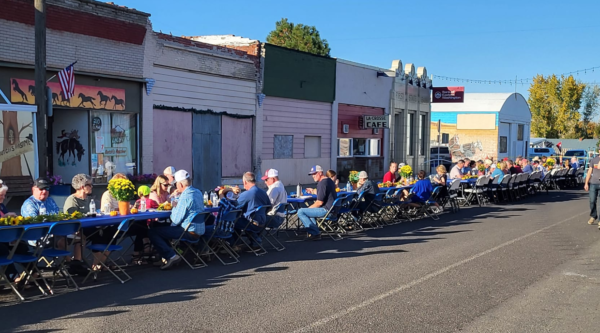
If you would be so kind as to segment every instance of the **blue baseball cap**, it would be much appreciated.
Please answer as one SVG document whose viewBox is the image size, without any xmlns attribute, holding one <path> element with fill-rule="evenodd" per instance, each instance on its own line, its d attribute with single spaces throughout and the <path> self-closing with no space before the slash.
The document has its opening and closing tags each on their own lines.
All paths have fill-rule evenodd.
<svg viewBox="0 0 600 333">
<path fill-rule="evenodd" d="M 317 173 L 318 172 L 323 172 L 323 170 L 321 166 L 317 165 L 316 165 L 312 167 L 311 170 L 308 175 L 313 175 Z"/>
</svg>

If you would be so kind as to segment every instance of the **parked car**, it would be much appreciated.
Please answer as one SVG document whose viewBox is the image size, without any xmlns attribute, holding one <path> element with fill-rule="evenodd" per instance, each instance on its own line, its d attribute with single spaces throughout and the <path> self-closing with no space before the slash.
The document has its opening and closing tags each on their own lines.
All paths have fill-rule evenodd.
<svg viewBox="0 0 600 333">
<path fill-rule="evenodd" d="M 554 155 L 555 155 L 554 149 L 552 148 L 529 148 L 528 152 L 528 156 L 529 158 L 547 156 L 545 157 L 550 157 Z"/>
<path fill-rule="evenodd" d="M 572 157 L 576 157 L 579 165 L 585 165 L 586 163 L 587 158 L 588 154 L 586 150 L 578 149 L 571 149 L 573 150 L 568 150 L 563 156 L 563 160 L 568 159 L 570 160 Z"/>
<path fill-rule="evenodd" d="M 430 164 L 431 170 L 434 170 L 437 166 L 441 164 L 445 166 L 449 173 L 452 162 L 452 156 L 447 146 L 432 146 L 430 149 Z M 433 171 L 430 172 L 433 173 Z"/>
</svg>

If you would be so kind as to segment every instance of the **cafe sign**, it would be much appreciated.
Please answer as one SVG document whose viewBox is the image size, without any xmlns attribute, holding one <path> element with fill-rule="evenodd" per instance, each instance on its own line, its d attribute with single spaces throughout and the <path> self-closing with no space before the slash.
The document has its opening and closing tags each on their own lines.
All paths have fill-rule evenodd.
<svg viewBox="0 0 600 333">
<path fill-rule="evenodd" d="M 363 115 L 360 120 L 361 120 L 361 128 L 364 129 L 370 129 L 389 128 L 388 120 L 388 116 L 386 115 Z"/>
</svg>

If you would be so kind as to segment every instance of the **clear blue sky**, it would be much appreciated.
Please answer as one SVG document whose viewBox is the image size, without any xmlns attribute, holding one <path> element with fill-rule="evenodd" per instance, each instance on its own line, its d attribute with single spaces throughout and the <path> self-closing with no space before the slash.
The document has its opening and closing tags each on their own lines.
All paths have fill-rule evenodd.
<svg viewBox="0 0 600 333">
<path fill-rule="evenodd" d="M 169 1 L 145 0 L 112 0 L 118 4 L 150 13 L 154 30 L 181 36 L 231 34 L 265 41 L 267 35 L 281 18 L 287 18 L 292 22 L 315 26 L 330 44 L 331 56 L 388 69 L 394 59 L 426 67 L 429 74 L 472 79 L 497 80 L 532 77 L 538 74 L 559 74 L 600 65 L 599 22 L 600 1 L 506 0 L 492 2 L 479 0 L 463 1 L 430 1 L 334 0 L 274 1 L 270 0 L 242 1 L 173 0 Z M 514 92 L 516 86 L 463 83 L 434 79 L 435 86 L 464 85 L 467 92 Z M 600 68 L 593 72 L 583 73 L 574 76 L 584 82 L 600 82 Z M 528 85 L 517 85 L 517 91 L 527 96 Z"/>
</svg>

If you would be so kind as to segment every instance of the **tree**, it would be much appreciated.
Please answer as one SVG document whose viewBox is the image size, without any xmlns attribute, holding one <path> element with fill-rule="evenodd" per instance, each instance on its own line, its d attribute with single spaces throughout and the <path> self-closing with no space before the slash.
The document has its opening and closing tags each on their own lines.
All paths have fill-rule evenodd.
<svg viewBox="0 0 600 333">
<path fill-rule="evenodd" d="M 590 124 L 597 114 L 597 110 L 600 105 L 600 99 L 599 101 L 600 93 L 600 88 L 597 84 L 592 86 L 587 86 L 584 91 L 583 94 L 582 120 L 585 127 Z"/>
<path fill-rule="evenodd" d="M 327 40 L 321 38 L 317 29 L 313 26 L 308 26 L 301 24 L 296 24 L 289 22 L 287 18 L 283 18 L 280 21 L 276 22 L 276 29 L 270 32 L 266 39 L 268 43 L 288 48 L 328 57 L 330 56 L 330 49 Z"/>
<path fill-rule="evenodd" d="M 528 102 L 532 113 L 532 131 L 535 136 L 547 138 L 555 138 L 580 137 L 581 132 L 586 132 L 586 126 L 578 126 L 581 115 L 579 111 L 581 104 L 583 92 L 586 86 L 584 83 L 577 82 L 572 76 L 567 77 L 561 76 L 559 79 L 555 74 L 547 77 L 538 74 L 533 80 L 533 82 L 529 90 L 530 94 Z"/>
</svg>

